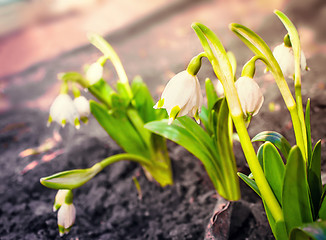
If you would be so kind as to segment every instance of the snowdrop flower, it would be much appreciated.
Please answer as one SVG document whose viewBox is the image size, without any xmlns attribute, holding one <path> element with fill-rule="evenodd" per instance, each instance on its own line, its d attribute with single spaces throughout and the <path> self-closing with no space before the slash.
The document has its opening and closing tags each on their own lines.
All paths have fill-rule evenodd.
<svg viewBox="0 0 326 240">
<path fill-rule="evenodd" d="M 60 236 L 62 236 L 67 233 L 68 233 L 73 224 L 74 224 L 76 216 L 76 210 L 72 202 L 73 200 L 73 196 L 72 191 L 67 189 L 68 190 L 59 190 L 57 194 L 55 200 L 55 204 L 60 204 L 58 213 L 57 220 L 59 231 Z"/>
<path fill-rule="evenodd" d="M 176 75 L 169 81 L 164 90 L 160 99 L 153 108 L 165 108 L 167 111 L 169 116 L 169 120 L 168 124 L 170 125 L 176 117 L 180 117 L 186 115 L 192 116 L 196 119 L 197 123 L 200 123 L 199 114 L 203 100 L 200 85 L 198 79 L 195 75 L 190 74 L 187 70 L 181 72 Z"/>
<path fill-rule="evenodd" d="M 62 236 L 70 231 L 71 228 L 75 221 L 76 215 L 76 210 L 74 205 L 72 204 L 74 203 L 63 203 L 58 212 L 57 221 L 59 229 L 59 233 L 61 237 Z"/>
<path fill-rule="evenodd" d="M 260 109 L 263 103 L 264 99 L 264 98 L 260 89 L 258 85 L 253 79 L 249 77 L 243 76 L 244 77 L 240 77 L 235 83 L 235 86 L 237 90 L 242 109 L 243 112 L 246 119 L 250 121 L 251 117 L 256 115 Z"/>
<path fill-rule="evenodd" d="M 65 201 L 65 199 L 69 191 L 70 191 L 72 190 L 64 189 L 59 189 L 55 197 L 55 201 L 53 206 L 53 210 L 54 212 L 58 210 Z"/>
<path fill-rule="evenodd" d="M 96 83 L 102 78 L 103 74 L 103 66 L 98 62 L 94 62 L 96 63 L 91 64 L 88 68 L 86 72 L 86 78 L 89 82 L 91 86 L 92 85 Z"/>
<path fill-rule="evenodd" d="M 288 47 L 283 43 L 274 48 L 273 53 L 274 56 L 280 66 L 284 76 L 287 77 L 293 77 L 293 76 L 295 72 L 295 68 L 294 55 L 292 47 Z M 303 71 L 307 69 L 306 60 L 304 53 L 301 50 L 301 61 L 300 59 L 301 70 Z"/>
<path fill-rule="evenodd" d="M 83 96 L 80 96 L 74 99 L 74 104 L 76 108 L 78 113 L 79 113 L 80 118 L 83 122 L 87 122 L 88 118 L 88 117 L 90 114 L 90 105 L 88 100 Z"/>
<path fill-rule="evenodd" d="M 71 98 L 68 94 L 59 94 L 56 98 L 52 104 L 50 108 L 50 114 L 48 122 L 48 126 L 53 121 L 54 121 L 60 124 L 61 124 L 63 128 L 68 121 L 70 124 L 74 124 L 77 129 L 79 129 L 80 125 L 79 120 L 79 115 L 77 110 Z"/>
</svg>

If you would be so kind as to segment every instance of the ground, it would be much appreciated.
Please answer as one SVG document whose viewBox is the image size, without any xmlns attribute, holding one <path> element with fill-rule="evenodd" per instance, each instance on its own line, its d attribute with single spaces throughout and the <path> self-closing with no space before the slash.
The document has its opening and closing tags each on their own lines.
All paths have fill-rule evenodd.
<svg viewBox="0 0 326 240">
<path fill-rule="evenodd" d="M 111 140 L 99 126 L 95 119 L 91 118 L 89 124 L 78 131 L 69 125 L 63 129 L 55 125 L 47 129 L 48 108 L 58 91 L 56 74 L 63 71 L 74 70 L 81 71 L 83 63 L 91 63 L 100 55 L 91 45 L 81 42 L 79 47 L 45 58 L 34 58 L 27 67 L 22 63 L 15 68 L 7 69 L 1 74 L 0 167 L 0 239 L 60 239 L 56 224 L 56 214 L 51 211 L 55 192 L 42 186 L 39 182 L 40 178 L 60 171 L 77 168 L 86 168 L 108 156 L 121 152 L 120 148 Z M 230 234 L 222 239 L 274 239 L 268 226 L 261 202 L 254 192 L 241 183 L 242 200 L 231 204 L 227 212 L 230 216 L 226 220 L 226 225 L 211 224 L 223 219 L 214 218 L 214 212 L 223 202 L 216 193 L 200 161 L 175 143 L 167 142 L 172 163 L 175 185 L 162 188 L 146 179 L 140 166 L 134 163 L 122 162 L 110 166 L 82 187 L 74 191 L 74 201 L 77 211 L 77 216 L 75 225 L 64 239 L 200 239 L 209 238 L 209 232 L 217 233 L 224 226 L 231 229 Z M 247 24 L 260 34 L 271 47 L 282 41 L 285 31 L 270 9 L 253 13 L 246 8 L 239 8 L 240 2 L 204 1 L 187 5 L 185 1 L 173 1 L 172 9 L 169 5 L 151 15 L 144 19 L 107 34 L 107 38 L 118 52 L 129 76 L 141 75 L 156 97 L 173 72 L 182 71 L 193 55 L 201 51 L 199 42 L 189 26 L 192 21 L 202 20 L 220 36 L 227 49 L 233 51 L 237 57 L 240 73 L 242 64 L 252 56 L 246 48 L 227 28 L 227 24 L 235 20 L 243 24 Z M 326 6 L 323 0 L 283 2 L 280 6 L 298 27 L 301 35 L 302 47 L 306 54 L 311 70 L 303 76 L 303 99 L 312 98 L 312 135 L 314 142 L 322 138 L 322 168 L 325 172 L 325 128 L 326 101 L 325 88 L 326 84 L 325 31 Z M 265 102 L 261 111 L 253 120 L 249 128 L 251 137 L 263 130 L 273 130 L 281 133 L 294 145 L 293 133 L 289 115 L 275 84 L 269 74 L 263 74 L 263 66 L 259 65 L 257 80 L 264 91 Z M 235 142 L 235 152 L 239 172 L 249 173 L 240 145 Z M 25 149 L 41 146 L 46 142 L 50 145 L 49 150 L 37 155 L 26 156 Z M 199 75 L 200 79 L 213 74 L 205 60 Z M 136 188 L 132 179 L 135 175 L 141 186 L 143 198 L 139 201 Z M 115 79 L 115 74 L 108 70 L 105 75 L 111 84 Z M 218 24 L 213 21 L 217 11 L 222 16 Z M 271 112 L 268 107 L 270 103 L 276 104 L 276 111 Z M 0 39 L 6 43 L 18 33 Z M 245 13 L 251 17 L 244 18 Z"/>
</svg>

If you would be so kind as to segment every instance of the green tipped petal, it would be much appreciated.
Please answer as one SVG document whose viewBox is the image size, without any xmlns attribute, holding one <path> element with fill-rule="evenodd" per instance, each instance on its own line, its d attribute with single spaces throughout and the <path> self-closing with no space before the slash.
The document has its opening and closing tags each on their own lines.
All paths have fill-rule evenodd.
<svg viewBox="0 0 326 240">
<path fill-rule="evenodd" d="M 78 118 L 76 118 L 75 117 L 74 124 L 76 128 L 76 129 L 80 129 L 80 122 Z"/>
<path fill-rule="evenodd" d="M 197 109 L 195 114 L 194 117 L 197 123 L 200 124 L 199 110 Z"/>
<path fill-rule="evenodd" d="M 62 127 L 65 127 L 66 123 L 66 119 L 63 119 L 61 122 Z"/>
<path fill-rule="evenodd" d="M 176 106 L 172 108 L 169 116 L 169 121 L 168 123 L 169 125 L 172 124 L 173 120 L 175 120 L 180 112 L 180 110 L 181 110 L 179 106 Z"/>
<path fill-rule="evenodd" d="M 161 99 L 160 99 L 154 107 L 156 109 L 162 108 L 164 104 L 164 98 L 163 98 Z"/>
</svg>

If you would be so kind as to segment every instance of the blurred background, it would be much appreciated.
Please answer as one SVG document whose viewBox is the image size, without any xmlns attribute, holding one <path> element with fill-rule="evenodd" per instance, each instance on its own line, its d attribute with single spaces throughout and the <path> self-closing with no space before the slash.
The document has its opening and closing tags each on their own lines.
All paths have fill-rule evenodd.
<svg viewBox="0 0 326 240">
<path fill-rule="evenodd" d="M 252 56 L 246 48 L 227 27 L 230 22 L 240 23 L 258 32 L 272 48 L 281 41 L 286 31 L 273 12 L 274 8 L 284 11 L 297 26 L 301 36 L 302 46 L 308 59 L 315 54 L 325 55 L 326 50 L 325 40 L 326 4 L 325 0 L 210 0 L 71 0 L 1 0 L 0 5 L 0 111 L 30 107 L 47 111 L 52 101 L 58 93 L 59 84 L 56 78 L 57 73 L 67 71 L 83 71 L 83 64 L 90 64 L 100 56 L 98 50 L 89 45 L 86 35 L 89 31 L 101 34 L 110 42 L 120 56 L 130 80 L 137 74 L 141 75 L 156 96 L 162 91 L 162 87 L 175 73 L 184 69 L 192 56 L 203 50 L 190 25 L 193 21 L 200 21 L 213 29 L 221 39 L 226 48 L 234 52 L 240 66 Z M 108 81 L 114 83 L 116 76 L 111 66 L 107 66 L 105 75 Z M 213 76 L 207 63 L 198 76 Z"/>
</svg>

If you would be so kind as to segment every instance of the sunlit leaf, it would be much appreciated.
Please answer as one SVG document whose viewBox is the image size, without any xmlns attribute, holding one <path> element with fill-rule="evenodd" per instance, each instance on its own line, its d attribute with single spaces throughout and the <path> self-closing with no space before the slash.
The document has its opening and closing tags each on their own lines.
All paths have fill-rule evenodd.
<svg viewBox="0 0 326 240">
<path fill-rule="evenodd" d="M 285 167 L 281 157 L 278 152 L 274 145 L 269 142 L 268 142 L 264 144 L 263 152 L 263 156 L 264 164 L 263 162 L 265 176 L 274 193 L 274 194 L 279 202 L 280 204 L 282 201 L 282 188 L 284 175 Z"/>
<path fill-rule="evenodd" d="M 289 232 L 295 227 L 299 227 L 304 223 L 308 223 L 313 221 L 309 197 L 309 192 L 308 185 L 306 177 L 306 171 L 305 162 L 302 155 L 301 151 L 298 146 L 294 146 L 291 150 L 288 157 L 286 166 L 285 170 L 283 186 L 282 197 L 282 207 L 287 230 Z"/>
</svg>

